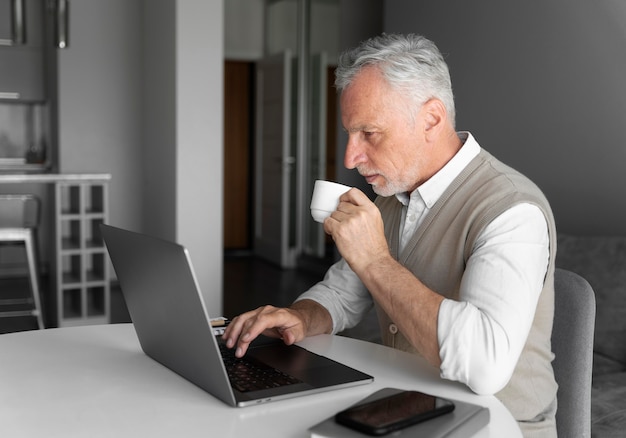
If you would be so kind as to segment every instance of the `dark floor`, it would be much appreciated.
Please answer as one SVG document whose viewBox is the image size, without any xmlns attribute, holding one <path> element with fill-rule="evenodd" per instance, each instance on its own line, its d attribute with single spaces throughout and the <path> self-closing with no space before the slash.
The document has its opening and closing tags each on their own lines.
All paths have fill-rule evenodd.
<svg viewBox="0 0 626 438">
<path fill-rule="evenodd" d="M 30 298 L 30 287 L 27 278 L 2 278 L 0 281 L 0 299 L 26 298 Z M 37 329 L 37 323 L 35 317 L 26 316 L 28 317 L 6 317 L 0 318 L 0 334 L 21 331 Z M 116 323 L 129 322 L 130 318 L 123 297 L 119 288 L 114 286 L 111 290 L 111 322 Z M 51 327 L 54 319 L 51 311 L 52 307 L 47 278 L 43 277 L 40 287 L 42 291 L 41 294 L 44 317 L 44 322 L 47 328 Z M 27 310 L 30 306 L 26 305 L 14 305 L 10 306 L 1 306 L 0 311 Z"/>
<path fill-rule="evenodd" d="M 232 317 L 238 314 L 265 304 L 272 304 L 278 306 L 284 306 L 290 303 L 299 295 L 322 278 L 323 270 L 316 272 L 300 270 L 283 270 L 272 264 L 245 254 L 243 255 L 224 256 L 224 316 Z M 26 278 L 8 278 L 0 280 L 0 299 L 26 297 L 31 292 Z M 113 285 L 111 292 L 111 323 L 131 322 L 120 288 Z M 37 329 L 37 324 L 34 317 L 12 317 L 10 318 L 0 318 L 0 333 Z M 51 303 L 46 303 L 45 299 L 49 297 L 47 283 L 44 277 L 41 284 L 42 289 L 43 307 L 49 309 Z M 17 310 L 22 306 L 14 307 L 2 310 Z M 53 320 L 49 314 L 45 316 L 47 321 Z"/>
<path fill-rule="evenodd" d="M 297 296 L 322 278 L 323 273 L 299 270 L 283 270 L 271 264 L 248 255 L 226 256 L 224 260 L 224 315 L 230 317 L 265 304 L 284 306 L 292 302 Z M 0 279 L 0 299 L 27 296 L 30 292 L 26 278 L 11 278 L 9 279 Z M 129 322 L 130 320 L 120 288 L 113 285 L 111 292 L 111 323 Z M 12 317 L 10 318 L 0 318 L 0 333 L 37 329 L 35 317 Z M 49 296 L 47 282 L 44 278 L 42 282 L 42 295 L 44 300 Z M 51 308 L 50 303 L 44 302 L 44 308 Z M 48 314 L 46 319 L 50 322 L 51 318 Z"/>
<path fill-rule="evenodd" d="M 283 270 L 274 265 L 246 254 L 225 256 L 223 281 L 224 299 L 224 316 L 232 317 L 265 304 L 285 306 L 291 303 L 298 295 L 323 278 L 327 264 L 308 264 L 308 269 Z M 12 278 L 10 279 L 0 279 L 0 299 L 29 295 L 29 287 L 26 278 Z M 111 323 L 120 323 L 131 322 L 120 288 L 113 285 L 111 292 Z M 10 318 L 0 318 L 0 334 L 12 332 L 37 329 L 35 317 L 12 317 Z M 378 342 L 378 327 L 375 321 L 375 316 L 372 311 L 362 324 L 344 333 L 345 335 Z M 45 300 L 49 295 L 46 291 L 47 280 L 43 279 L 42 283 L 44 308 L 52 308 Z M 46 314 L 46 321 L 52 321 L 51 316 Z"/>
<path fill-rule="evenodd" d="M 283 270 L 274 265 L 250 256 L 227 256 L 224 260 L 224 275 L 223 279 L 224 301 L 224 316 L 231 317 L 248 310 L 267 304 L 279 306 L 285 306 L 291 303 L 297 296 L 322 279 L 323 274 L 301 270 Z"/>
</svg>

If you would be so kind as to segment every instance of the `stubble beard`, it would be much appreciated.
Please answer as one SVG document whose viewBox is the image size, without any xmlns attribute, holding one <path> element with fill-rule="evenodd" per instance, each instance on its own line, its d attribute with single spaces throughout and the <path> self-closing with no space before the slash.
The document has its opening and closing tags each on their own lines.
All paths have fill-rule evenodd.
<svg viewBox="0 0 626 438">
<path fill-rule="evenodd" d="M 392 196 L 398 193 L 404 192 L 406 190 L 403 190 L 396 185 L 391 182 L 387 181 L 386 184 L 380 185 L 376 184 L 372 184 L 372 188 L 374 192 L 378 195 L 382 197 L 387 197 Z"/>
<path fill-rule="evenodd" d="M 404 181 L 401 179 L 391 179 L 379 172 L 361 172 L 361 169 L 357 169 L 361 175 L 376 174 L 384 181 L 382 184 L 376 184 L 374 183 L 370 184 L 373 190 L 378 196 L 387 197 L 402 193 L 409 192 L 415 187 L 415 183 L 418 179 L 419 169 L 416 168 L 412 170 L 411 174 L 414 178 L 407 178 L 412 181 Z"/>
<path fill-rule="evenodd" d="M 383 197 L 387 197 L 392 196 L 396 194 L 405 192 L 408 190 L 405 186 L 401 181 L 395 181 L 391 180 L 384 175 L 380 173 L 378 173 L 379 178 L 382 178 L 384 182 L 382 184 L 378 184 L 374 183 L 370 184 L 374 192 L 379 196 Z"/>
</svg>

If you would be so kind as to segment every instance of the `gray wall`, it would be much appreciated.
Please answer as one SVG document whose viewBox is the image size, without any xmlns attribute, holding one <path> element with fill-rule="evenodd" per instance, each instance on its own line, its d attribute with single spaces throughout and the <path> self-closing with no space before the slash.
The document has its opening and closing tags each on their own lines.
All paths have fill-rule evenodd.
<svg viewBox="0 0 626 438">
<path fill-rule="evenodd" d="M 110 222 L 134 229 L 140 229 L 141 211 L 141 172 L 143 163 L 141 126 L 142 122 L 141 88 L 142 78 L 142 2 L 138 0 L 115 0 L 104 2 L 96 0 L 77 0 L 71 2 L 70 44 L 67 49 L 57 50 L 58 64 L 58 76 L 59 170 L 63 173 L 112 173 L 112 180 L 110 186 Z"/>
<path fill-rule="evenodd" d="M 177 241 L 188 247 L 197 272 L 198 280 L 213 314 L 222 313 L 222 237 L 223 119 L 223 2 L 198 0 L 73 0 L 70 4 L 70 47 L 58 52 L 59 136 L 60 171 L 67 173 L 112 173 L 109 223 Z"/>
<path fill-rule="evenodd" d="M 539 2 L 503 2 L 496 0 L 465 1 L 459 0 L 394 0 L 385 2 L 385 32 L 421 33 L 437 43 L 449 62 L 458 108 L 458 129 L 472 131 L 485 149 L 525 173 L 539 184 L 551 202 L 560 232 L 587 235 L 626 235 L 626 132 L 623 128 L 626 118 L 626 3 L 621 0 L 590 1 L 586 0 L 546 0 Z"/>
</svg>

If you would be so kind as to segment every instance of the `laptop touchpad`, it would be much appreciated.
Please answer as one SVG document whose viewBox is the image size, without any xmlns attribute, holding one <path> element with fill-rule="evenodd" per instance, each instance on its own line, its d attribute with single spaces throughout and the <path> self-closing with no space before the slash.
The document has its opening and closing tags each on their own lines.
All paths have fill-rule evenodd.
<svg viewBox="0 0 626 438">
<path fill-rule="evenodd" d="M 328 365 L 328 359 L 317 355 L 297 346 L 288 346 L 281 342 L 256 347 L 249 349 L 247 354 L 273 367 L 294 375 L 297 377 L 296 372 L 300 370 Z"/>
</svg>

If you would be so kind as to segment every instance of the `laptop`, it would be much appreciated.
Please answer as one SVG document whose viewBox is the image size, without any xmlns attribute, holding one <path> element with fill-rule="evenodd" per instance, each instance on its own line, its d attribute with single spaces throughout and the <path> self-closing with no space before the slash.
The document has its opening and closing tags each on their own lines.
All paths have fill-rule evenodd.
<svg viewBox="0 0 626 438">
<path fill-rule="evenodd" d="M 282 341 L 262 336 L 251 344 L 244 358 L 257 368 L 279 375 L 278 381 L 262 387 L 242 387 L 234 371 L 228 372 L 225 363 L 234 360 L 236 369 L 244 368 L 244 362 L 234 358 L 231 350 L 224 348 L 221 338 L 213 333 L 210 320 L 211 309 L 207 308 L 197 282 L 188 250 L 176 243 L 102 224 L 100 228 L 142 349 L 150 357 L 229 405 L 241 407 L 373 382 L 372 376 L 295 345 L 287 346 Z"/>
</svg>

